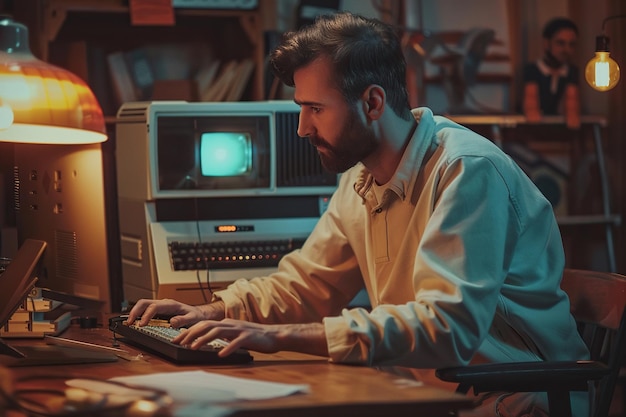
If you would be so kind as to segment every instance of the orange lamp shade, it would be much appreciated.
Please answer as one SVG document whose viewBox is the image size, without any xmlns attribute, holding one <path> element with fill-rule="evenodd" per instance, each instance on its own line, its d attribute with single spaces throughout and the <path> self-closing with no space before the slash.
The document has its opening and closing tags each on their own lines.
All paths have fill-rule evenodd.
<svg viewBox="0 0 626 417">
<path fill-rule="evenodd" d="M 42 61 L 33 56 L 28 46 L 28 29 L 6 16 L 0 16 L 0 141 L 27 143 L 70 144 L 99 143 L 107 140 L 104 118 L 101 107 L 92 91 L 84 81 L 69 71 Z"/>
</svg>

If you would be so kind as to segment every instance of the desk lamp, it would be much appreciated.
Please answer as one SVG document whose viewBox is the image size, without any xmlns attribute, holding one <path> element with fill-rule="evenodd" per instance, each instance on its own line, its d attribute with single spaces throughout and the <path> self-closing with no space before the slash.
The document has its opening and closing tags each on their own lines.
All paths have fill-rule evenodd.
<svg viewBox="0 0 626 417">
<path fill-rule="evenodd" d="M 40 60 L 33 56 L 29 48 L 28 29 L 8 16 L 0 16 L 0 142 L 13 142 L 13 189 L 18 245 L 30 238 L 45 240 L 48 244 L 44 260 L 44 272 L 37 285 L 91 299 L 110 300 L 104 194 L 104 180 L 102 144 L 107 138 L 103 112 L 95 96 L 86 83 L 71 72 Z"/>
<path fill-rule="evenodd" d="M 602 25 L 602 35 L 596 37 L 596 49 L 595 56 L 587 64 L 585 70 L 585 78 L 589 85 L 596 90 L 601 91 L 607 91 L 615 87 L 619 81 L 620 77 L 620 69 L 617 63 L 610 57 L 609 46 L 609 37 L 606 36 L 605 27 L 607 21 L 618 18 L 624 18 L 626 15 L 616 15 L 605 18 Z"/>
<path fill-rule="evenodd" d="M 34 57 L 30 51 L 28 44 L 28 29 L 8 16 L 0 16 L 0 141 L 24 143 L 71 144 L 98 143 L 107 140 L 103 113 L 94 95 L 85 82 L 67 70 L 49 64 Z"/>
</svg>

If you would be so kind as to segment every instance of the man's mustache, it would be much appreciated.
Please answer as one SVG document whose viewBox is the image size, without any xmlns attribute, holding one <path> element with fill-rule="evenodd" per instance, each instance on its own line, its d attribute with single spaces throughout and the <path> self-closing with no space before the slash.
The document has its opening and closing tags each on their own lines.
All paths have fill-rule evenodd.
<svg viewBox="0 0 626 417">
<path fill-rule="evenodd" d="M 323 139 L 318 136 L 309 136 L 308 139 L 311 145 L 317 148 L 321 147 L 330 149 L 330 144 L 329 144 Z"/>
</svg>

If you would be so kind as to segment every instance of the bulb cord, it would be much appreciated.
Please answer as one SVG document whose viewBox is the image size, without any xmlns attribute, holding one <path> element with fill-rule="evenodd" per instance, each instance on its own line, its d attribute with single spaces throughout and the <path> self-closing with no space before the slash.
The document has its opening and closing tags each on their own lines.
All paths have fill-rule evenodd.
<svg viewBox="0 0 626 417">
<path fill-rule="evenodd" d="M 610 20 L 612 20 L 620 18 L 626 18 L 626 14 L 621 14 L 619 15 L 614 15 L 606 17 L 603 21 L 602 26 L 602 32 L 606 37 L 606 23 Z"/>
</svg>

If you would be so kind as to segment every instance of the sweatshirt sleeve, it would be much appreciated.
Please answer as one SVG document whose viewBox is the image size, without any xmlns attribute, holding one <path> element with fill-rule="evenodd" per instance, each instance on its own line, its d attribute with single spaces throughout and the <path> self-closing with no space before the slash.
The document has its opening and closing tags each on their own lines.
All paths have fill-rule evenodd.
<svg viewBox="0 0 626 417">
<path fill-rule="evenodd" d="M 338 217 L 336 192 L 325 211 L 301 249 L 295 251 L 283 257 L 278 266 L 278 270 L 269 276 L 237 280 L 225 290 L 216 292 L 216 296 L 225 302 L 227 317 L 253 321 L 263 323 L 298 323 L 321 322 L 323 317 L 339 315 L 342 308 L 346 306 L 363 287 L 363 281 L 355 255 L 343 230 L 343 226 Z"/>
</svg>

